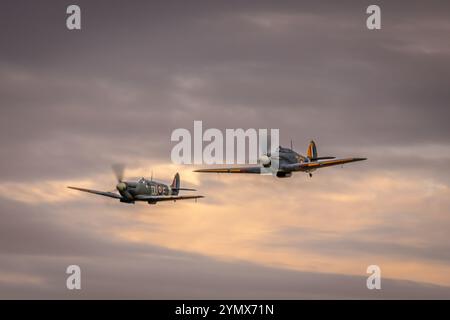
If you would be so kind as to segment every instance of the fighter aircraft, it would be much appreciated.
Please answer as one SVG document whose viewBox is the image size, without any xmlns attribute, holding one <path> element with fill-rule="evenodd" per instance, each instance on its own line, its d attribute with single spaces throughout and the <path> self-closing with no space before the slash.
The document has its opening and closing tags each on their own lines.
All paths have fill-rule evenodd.
<svg viewBox="0 0 450 320">
<path fill-rule="evenodd" d="M 124 203 L 134 204 L 137 201 L 145 201 L 149 204 L 155 204 L 161 201 L 171 201 L 204 198 L 200 195 L 186 196 L 179 196 L 179 191 L 196 191 L 195 189 L 181 188 L 180 185 L 180 176 L 177 172 L 170 186 L 159 182 L 153 181 L 153 176 L 150 180 L 142 178 L 137 181 L 123 181 L 124 167 L 120 165 L 114 165 L 113 169 L 118 182 L 116 188 L 119 193 L 94 190 L 69 186 L 68 188 L 80 191 L 99 195 L 117 199 Z"/>
<path fill-rule="evenodd" d="M 318 169 L 331 166 L 342 165 L 347 163 L 366 160 L 366 158 L 352 158 L 336 159 L 330 156 L 318 157 L 316 145 L 314 141 L 311 141 L 307 150 L 307 156 L 303 156 L 294 151 L 291 144 L 291 148 L 278 147 L 276 151 L 271 153 L 267 152 L 258 159 L 260 166 L 254 167 L 249 166 L 245 167 L 216 168 L 212 169 L 202 169 L 196 170 L 193 172 L 214 173 L 236 173 L 259 174 L 272 174 L 279 178 L 284 178 L 291 177 L 293 172 L 307 172 L 311 178 L 313 172 Z"/>
</svg>

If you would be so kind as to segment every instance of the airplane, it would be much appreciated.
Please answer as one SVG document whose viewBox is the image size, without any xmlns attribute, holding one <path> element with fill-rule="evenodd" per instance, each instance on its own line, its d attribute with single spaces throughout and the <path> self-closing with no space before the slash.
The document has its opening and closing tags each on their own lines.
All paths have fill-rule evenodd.
<svg viewBox="0 0 450 320">
<path fill-rule="evenodd" d="M 133 204 L 137 201 L 145 201 L 149 204 L 155 204 L 161 201 L 172 201 L 203 198 L 205 197 L 200 195 L 186 196 L 180 196 L 178 191 L 196 191 L 195 189 L 181 188 L 180 185 L 180 177 L 179 172 L 175 174 L 172 184 L 169 186 L 159 182 L 153 181 L 153 176 L 150 180 L 142 178 L 137 181 L 123 181 L 124 167 L 119 165 L 116 165 L 112 167 L 118 182 L 115 189 L 120 193 L 100 191 L 76 187 L 68 186 L 68 188 L 80 191 L 117 199 L 124 203 Z"/>
<path fill-rule="evenodd" d="M 293 172 L 307 172 L 311 178 L 312 176 L 312 172 L 321 168 L 365 160 L 368 158 L 351 158 L 337 159 L 331 156 L 318 157 L 317 148 L 315 142 L 311 141 L 307 150 L 307 156 L 301 155 L 294 151 L 291 143 L 291 148 L 285 148 L 280 146 L 273 153 L 267 152 L 259 157 L 258 162 L 261 166 L 253 167 L 236 167 L 224 168 L 202 169 L 194 170 L 194 172 L 207 173 L 234 173 L 257 174 L 272 174 L 279 178 L 286 178 L 291 177 Z"/>
</svg>

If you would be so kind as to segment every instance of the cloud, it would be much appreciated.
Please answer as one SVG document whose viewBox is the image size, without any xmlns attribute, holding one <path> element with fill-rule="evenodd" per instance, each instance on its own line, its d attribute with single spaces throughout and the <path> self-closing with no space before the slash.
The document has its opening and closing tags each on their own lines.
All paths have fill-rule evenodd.
<svg viewBox="0 0 450 320">
<path fill-rule="evenodd" d="M 196 1 L 188 6 L 183 2 L 166 3 L 138 1 L 125 5 L 118 1 L 79 1 L 83 17 L 82 32 L 68 32 L 64 25 L 65 3 L 50 2 L 6 1 L 0 14 L 0 37 L 9 43 L 0 53 L 0 138 L 1 198 L 0 252 L 2 256 L 0 271 L 1 294 L 6 297 L 39 297 L 44 286 L 45 297 L 72 297 L 61 288 L 65 276 L 63 267 L 77 259 L 87 268 L 88 284 L 85 297 L 214 297 L 257 297 L 379 297 L 360 289 L 366 266 L 376 260 L 386 277 L 450 286 L 448 273 L 449 179 L 449 69 L 448 20 L 448 4 L 435 1 L 422 3 L 380 1 L 383 28 L 375 33 L 365 29 L 365 5 L 359 2 L 261 1 L 257 3 Z M 320 155 L 369 157 L 367 162 L 319 171 L 312 179 L 300 174 L 285 180 L 267 177 L 199 175 L 191 173 L 192 167 L 172 166 L 170 134 L 176 128 L 192 129 L 194 120 L 202 120 L 205 128 L 279 128 L 283 146 L 293 139 L 295 149 L 302 152 L 310 139 L 316 139 Z M 111 191 L 116 183 L 110 168 L 113 163 L 127 163 L 127 178 L 154 173 L 155 179 L 167 182 L 180 170 L 184 187 L 196 187 L 206 198 L 199 201 L 151 206 L 140 204 L 131 206 L 65 189 L 68 184 Z M 449 297 L 447 288 L 392 282 L 381 297 Z M 152 288 L 138 286 L 143 278 Z M 341 292 L 343 283 L 352 290 Z M 286 279 L 277 284 L 274 278 Z"/>
<path fill-rule="evenodd" d="M 0 294 L 2 298 L 48 299 L 53 298 L 77 299 L 82 298 L 228 298 L 366 298 L 446 298 L 450 292 L 450 288 L 388 279 L 383 280 L 383 291 L 376 293 L 365 288 L 365 276 L 350 276 L 328 273 L 290 271 L 283 269 L 266 267 L 246 261 L 221 261 L 205 256 L 157 246 L 126 241 L 119 241 L 115 238 L 95 231 L 93 227 L 84 228 L 77 219 L 71 219 L 70 214 L 64 213 L 65 226 L 55 212 L 45 212 L 23 204 L 7 201 L 2 204 L 2 220 L 7 223 L 1 225 L 2 245 L 0 249 L 1 260 Z M 82 291 L 74 292 L 65 289 L 66 269 L 69 264 L 79 264 L 82 271 Z M 102 217 L 106 222 L 110 217 Z"/>
</svg>

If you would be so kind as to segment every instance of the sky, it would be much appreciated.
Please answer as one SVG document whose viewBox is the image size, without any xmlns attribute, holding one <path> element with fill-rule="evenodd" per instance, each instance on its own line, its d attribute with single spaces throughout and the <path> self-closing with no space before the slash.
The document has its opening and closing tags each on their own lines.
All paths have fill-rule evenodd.
<svg viewBox="0 0 450 320">
<path fill-rule="evenodd" d="M 288 299 L 350 299 L 450 298 L 450 120 L 450 78 L 449 3 L 437 1 L 375 1 L 381 8 L 382 30 L 367 30 L 365 10 L 374 1 L 127 1 L 6 1 L 0 11 L 0 270 L 0 298 L 49 299 L 111 299 L 122 298 L 153 299 L 261 298 Z M 368 157 L 367 161 L 320 170 L 311 178 L 301 172 L 286 180 L 268 176 L 198 174 L 191 171 L 203 166 L 178 165 L 171 162 L 171 132 L 179 127 L 193 130 L 194 120 L 202 120 L 204 128 L 279 128 L 281 145 L 288 146 L 292 138 L 295 150 L 304 155 L 310 139 L 316 140 L 319 156 Z M 69 185 L 113 191 L 116 182 L 110 166 L 116 162 L 127 165 L 126 178 L 154 175 L 155 180 L 170 183 L 174 174 L 179 171 L 183 187 L 195 187 L 205 199 L 172 203 L 130 205 L 65 188 Z M 66 30 L 66 6 L 76 3 L 81 7 L 82 30 Z M 75 264 L 81 267 L 82 290 L 66 290 L 66 267 Z M 379 265 L 382 277 L 381 290 L 367 290 L 367 266 Z"/>
</svg>

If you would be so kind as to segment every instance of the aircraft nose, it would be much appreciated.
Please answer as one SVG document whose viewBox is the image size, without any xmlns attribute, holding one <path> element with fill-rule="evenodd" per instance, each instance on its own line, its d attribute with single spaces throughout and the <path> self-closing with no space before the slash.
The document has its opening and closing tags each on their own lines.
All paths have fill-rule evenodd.
<svg viewBox="0 0 450 320">
<path fill-rule="evenodd" d="M 126 183 L 122 182 L 121 182 L 117 184 L 116 187 L 118 191 L 122 191 L 126 190 L 127 186 Z"/>
</svg>

